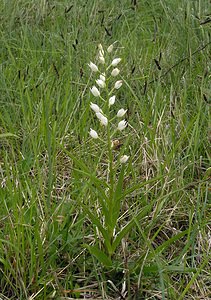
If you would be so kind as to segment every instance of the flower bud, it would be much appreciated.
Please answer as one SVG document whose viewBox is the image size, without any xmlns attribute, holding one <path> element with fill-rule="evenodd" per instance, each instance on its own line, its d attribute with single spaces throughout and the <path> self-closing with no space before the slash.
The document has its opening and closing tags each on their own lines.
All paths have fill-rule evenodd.
<svg viewBox="0 0 211 300">
<path fill-rule="evenodd" d="M 118 125 L 118 130 L 122 131 L 123 130 L 126 128 L 127 124 L 126 120 L 123 120 L 119 122 Z"/>
<path fill-rule="evenodd" d="M 115 100 L 116 96 L 115 95 L 109 98 L 109 107 L 115 103 Z"/>
<path fill-rule="evenodd" d="M 90 105 L 90 107 L 95 113 L 100 112 L 102 111 L 97 104 L 95 104 L 91 102 Z"/>
<path fill-rule="evenodd" d="M 123 82 L 124 81 L 120 80 L 118 82 L 117 80 L 114 86 L 115 89 L 118 89 L 122 86 Z"/>
<path fill-rule="evenodd" d="M 100 122 L 103 126 L 107 126 L 108 124 L 108 119 L 104 116 L 100 119 Z"/>
<path fill-rule="evenodd" d="M 98 68 L 97 65 L 96 65 L 90 61 L 90 63 L 88 65 L 93 72 L 98 72 Z"/>
<path fill-rule="evenodd" d="M 105 81 L 104 81 L 100 79 L 99 79 L 97 80 L 96 81 L 97 85 L 101 88 L 104 88 L 105 86 Z"/>
<path fill-rule="evenodd" d="M 108 124 L 108 120 L 101 112 L 97 112 L 96 114 L 97 118 L 101 121 L 100 122 L 103 126 L 107 126 Z"/>
<path fill-rule="evenodd" d="M 100 75 L 100 79 L 105 82 L 106 79 L 104 73 Z"/>
<path fill-rule="evenodd" d="M 118 76 L 119 72 L 120 74 L 120 70 L 117 68 L 116 68 L 112 70 L 111 75 L 111 76 L 115 77 Z"/>
<path fill-rule="evenodd" d="M 99 91 L 96 87 L 97 86 L 93 86 L 90 90 L 93 95 L 93 96 L 98 97 L 100 96 L 100 92 Z"/>
<path fill-rule="evenodd" d="M 105 64 L 105 60 L 104 56 L 99 56 L 99 61 L 101 64 Z"/>
<path fill-rule="evenodd" d="M 114 67 L 116 67 L 119 63 L 121 60 L 121 58 L 116 58 L 112 61 L 111 65 Z"/>
<path fill-rule="evenodd" d="M 104 56 L 104 50 L 102 49 L 103 50 L 99 50 L 99 56 L 105 57 Z"/>
<path fill-rule="evenodd" d="M 107 52 L 110 53 L 112 52 L 114 47 L 113 48 L 113 44 L 112 44 L 107 48 Z"/>
<path fill-rule="evenodd" d="M 125 155 L 124 155 L 120 157 L 120 163 L 122 164 L 124 164 L 128 161 L 129 157 L 130 156 Z"/>
<path fill-rule="evenodd" d="M 120 118 L 124 116 L 127 111 L 128 110 L 124 110 L 123 108 L 121 109 L 117 112 L 117 117 L 119 117 Z"/>
<path fill-rule="evenodd" d="M 98 44 L 98 48 L 100 51 L 104 51 L 103 50 L 102 44 Z"/>
<path fill-rule="evenodd" d="M 98 135 L 96 131 L 91 128 L 90 127 L 90 132 L 89 133 L 92 138 L 97 139 L 98 137 Z"/>
<path fill-rule="evenodd" d="M 100 112 L 96 112 L 96 116 L 100 121 L 101 119 L 103 116 L 104 115 Z"/>
</svg>

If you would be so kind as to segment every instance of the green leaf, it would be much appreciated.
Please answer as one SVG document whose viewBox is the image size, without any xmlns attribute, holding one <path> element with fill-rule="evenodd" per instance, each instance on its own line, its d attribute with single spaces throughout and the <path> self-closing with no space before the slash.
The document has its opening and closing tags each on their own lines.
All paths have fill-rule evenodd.
<svg viewBox="0 0 211 300">
<path fill-rule="evenodd" d="M 111 223 L 112 232 L 115 227 L 117 222 L 117 220 L 119 216 L 121 205 L 121 201 L 122 197 L 121 196 L 123 192 L 123 187 L 124 175 L 124 171 L 125 169 L 123 164 L 121 171 L 119 175 L 117 185 L 116 183 L 116 188 L 112 201 L 111 211 L 112 225 Z"/>
<path fill-rule="evenodd" d="M 110 237 L 108 233 L 104 227 L 102 225 L 99 219 L 92 213 L 91 212 L 91 211 L 84 206 L 83 205 L 84 210 L 88 215 L 94 225 L 98 226 L 97 227 L 101 233 L 104 239 L 105 245 L 109 253 L 113 252 L 112 251 L 112 249 L 110 241 Z"/>
<path fill-rule="evenodd" d="M 2 133 L 4 134 L 0 134 L 0 138 L 13 137 L 19 138 L 18 137 L 18 136 L 14 134 L 10 133 Z"/>
<path fill-rule="evenodd" d="M 92 246 L 86 245 L 85 246 L 89 251 L 89 252 L 97 258 L 99 262 L 101 262 L 104 266 L 109 267 L 113 266 L 112 265 L 112 262 L 110 258 L 101 250 L 96 246 Z"/>
<path fill-rule="evenodd" d="M 137 220 L 144 217 L 151 209 L 153 205 L 154 204 L 151 204 L 146 206 L 142 209 L 141 209 L 139 213 L 131 219 L 131 221 L 127 223 L 128 224 L 124 226 L 117 235 L 112 244 L 112 251 L 114 252 L 116 248 L 117 248 L 120 243 L 122 239 L 130 230 L 134 225 Z"/>
</svg>

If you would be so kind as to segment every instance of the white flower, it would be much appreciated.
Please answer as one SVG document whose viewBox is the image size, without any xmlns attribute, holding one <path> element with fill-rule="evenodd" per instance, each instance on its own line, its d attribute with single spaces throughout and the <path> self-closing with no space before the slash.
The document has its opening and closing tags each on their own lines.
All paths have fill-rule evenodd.
<svg viewBox="0 0 211 300">
<path fill-rule="evenodd" d="M 98 135 L 96 131 L 91 128 L 90 127 L 90 132 L 89 133 L 92 138 L 97 139 L 98 137 Z"/>
<path fill-rule="evenodd" d="M 127 111 L 128 110 L 124 110 L 123 108 L 121 109 L 117 112 L 117 117 L 119 117 L 120 118 L 124 116 Z"/>
<path fill-rule="evenodd" d="M 104 115 L 100 112 L 96 112 L 96 116 L 100 121 L 101 119 L 103 116 Z"/>
<path fill-rule="evenodd" d="M 99 56 L 99 61 L 101 64 L 105 64 L 105 60 L 104 56 Z"/>
<path fill-rule="evenodd" d="M 104 73 L 100 75 L 100 79 L 105 82 L 106 79 Z"/>
<path fill-rule="evenodd" d="M 102 49 L 103 50 L 99 50 L 99 56 L 104 57 L 104 50 Z"/>
<path fill-rule="evenodd" d="M 102 111 L 97 104 L 95 104 L 91 102 L 90 105 L 90 107 L 95 113 L 100 112 Z"/>
<path fill-rule="evenodd" d="M 103 51 L 103 49 L 102 44 L 98 44 L 98 49 L 102 51 Z"/>
<path fill-rule="evenodd" d="M 90 63 L 88 65 L 93 72 L 98 72 L 98 68 L 97 65 L 96 65 L 90 61 Z"/>
<path fill-rule="evenodd" d="M 109 98 L 109 106 L 113 105 L 115 102 L 116 95 L 115 97 L 115 95 Z"/>
<path fill-rule="evenodd" d="M 96 86 L 93 86 L 90 90 L 93 95 L 93 96 L 98 97 L 100 96 L 100 93 Z"/>
<path fill-rule="evenodd" d="M 121 71 L 117 68 L 116 68 L 112 70 L 111 74 L 113 77 L 118 76 L 118 75 L 120 72 Z"/>
<path fill-rule="evenodd" d="M 126 128 L 127 124 L 126 120 L 123 120 L 119 122 L 118 125 L 118 130 L 122 131 L 122 130 Z"/>
<path fill-rule="evenodd" d="M 105 81 L 104 81 L 100 79 L 99 79 L 97 80 L 96 81 L 97 85 L 101 88 L 104 88 L 105 86 Z"/>
<path fill-rule="evenodd" d="M 118 89 L 122 86 L 123 82 L 124 81 L 120 80 L 118 82 L 117 80 L 114 86 L 115 89 Z"/>
<path fill-rule="evenodd" d="M 112 52 L 114 47 L 113 48 L 113 44 L 112 44 L 107 48 L 107 52 L 110 53 Z"/>
<path fill-rule="evenodd" d="M 114 67 L 116 67 L 119 63 L 121 60 L 121 58 L 116 58 L 112 61 L 111 65 Z"/>
<path fill-rule="evenodd" d="M 108 124 L 108 119 L 104 116 L 100 119 L 100 122 L 103 126 L 107 126 Z"/>
<path fill-rule="evenodd" d="M 108 124 L 108 120 L 102 113 L 98 112 L 99 113 L 96 113 L 97 118 L 101 121 L 100 122 L 103 126 L 107 126 Z"/>
<path fill-rule="evenodd" d="M 124 155 L 120 157 L 120 163 L 122 164 L 124 164 L 128 161 L 129 157 L 130 156 L 125 155 Z"/>
</svg>

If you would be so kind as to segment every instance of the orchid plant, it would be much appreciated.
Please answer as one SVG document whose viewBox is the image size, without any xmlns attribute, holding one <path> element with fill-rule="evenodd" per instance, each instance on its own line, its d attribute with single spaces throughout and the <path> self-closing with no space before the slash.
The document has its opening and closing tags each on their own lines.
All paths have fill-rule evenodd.
<svg viewBox="0 0 211 300">
<path fill-rule="evenodd" d="M 97 57 L 98 63 L 94 63 L 90 61 L 88 65 L 94 78 L 96 84 L 90 87 L 91 96 L 93 99 L 90 103 L 90 108 L 99 122 L 102 129 L 99 133 L 96 129 L 90 128 L 89 134 L 93 140 L 98 140 L 106 143 L 108 158 L 108 167 L 105 185 L 106 187 L 105 191 L 99 193 L 100 195 L 99 200 L 101 207 L 101 216 L 96 217 L 92 212 L 87 210 L 87 213 L 92 222 L 97 228 L 101 235 L 100 240 L 103 240 L 103 247 L 98 245 L 91 246 L 87 246 L 91 253 L 95 255 L 98 259 L 106 265 L 110 265 L 112 256 L 127 231 L 124 227 L 123 231 L 119 230 L 118 224 L 118 220 L 121 210 L 121 204 L 123 197 L 123 183 L 126 166 L 129 161 L 129 155 L 121 150 L 119 154 L 116 154 L 115 145 L 118 140 L 117 138 L 121 132 L 127 130 L 128 123 L 125 118 L 128 109 L 121 108 L 117 110 L 114 109 L 117 99 L 116 92 L 123 86 L 123 80 L 121 79 L 115 80 L 120 73 L 120 69 L 116 67 L 121 63 L 122 59 L 118 57 L 112 59 L 111 56 L 114 51 L 115 43 L 107 47 L 107 51 L 104 50 L 101 44 L 98 45 L 98 53 Z M 126 149 L 126 144 L 123 148 L 123 150 Z M 127 140 L 129 139 L 129 135 L 127 135 Z"/>
<path fill-rule="evenodd" d="M 125 179 L 128 175 L 131 169 L 132 163 L 128 152 L 129 146 L 130 132 L 127 128 L 133 128 L 128 123 L 126 118 L 127 110 L 119 105 L 118 90 L 123 86 L 124 82 L 122 78 L 118 78 L 121 72 L 119 68 L 122 61 L 121 57 L 112 58 L 112 55 L 115 51 L 115 42 L 104 51 L 102 44 L 98 45 L 97 63 L 90 62 L 88 65 L 91 71 L 90 77 L 95 83 L 90 88 L 90 92 L 91 100 L 89 104 L 91 112 L 96 120 L 89 130 L 89 135 L 91 138 L 88 142 L 102 145 L 104 161 L 106 162 L 104 171 L 99 173 L 97 168 L 93 173 L 82 159 L 78 158 L 76 154 L 69 151 L 63 146 L 61 147 L 78 167 L 77 171 L 88 179 L 86 186 L 97 201 L 94 209 L 81 203 L 82 207 L 92 224 L 96 235 L 96 239 L 85 246 L 105 267 L 113 267 L 113 257 L 117 250 L 123 242 L 131 229 L 136 225 L 137 221 L 146 216 L 152 208 L 153 203 L 146 204 L 142 209 L 137 210 L 135 206 L 131 206 L 128 211 L 131 218 L 125 220 L 124 202 L 127 197 L 150 182 L 133 183 L 128 187 L 125 183 Z M 153 177 L 152 182 L 156 180 Z"/>
</svg>

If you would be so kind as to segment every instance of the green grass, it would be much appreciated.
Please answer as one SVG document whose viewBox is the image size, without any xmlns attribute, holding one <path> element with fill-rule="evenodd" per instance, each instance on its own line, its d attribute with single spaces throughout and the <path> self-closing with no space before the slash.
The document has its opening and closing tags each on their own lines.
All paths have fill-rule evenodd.
<svg viewBox="0 0 211 300">
<path fill-rule="evenodd" d="M 125 0 L 95 1 L 54 1 L 0 0 L 0 200 L 0 299 L 36 300 L 51 299 L 82 299 L 89 294 L 96 299 L 119 299 L 124 281 L 127 293 L 126 299 L 194 299 L 207 300 L 211 298 L 211 239 L 210 235 L 211 205 L 209 196 L 210 162 L 210 56 L 210 4 L 208 0 L 200 1 L 169 0 L 133 1 Z M 113 153 L 115 159 L 119 152 L 127 152 L 130 158 L 118 187 L 120 208 L 117 202 L 112 215 L 120 209 L 115 228 L 119 232 L 130 223 L 111 252 L 106 247 L 105 238 L 96 220 L 104 221 L 103 193 L 108 188 L 106 184 L 108 165 L 106 143 L 90 140 L 89 128 L 96 128 L 103 137 L 103 132 L 88 106 L 93 99 L 89 90 L 94 82 L 87 63 L 95 60 L 98 43 L 107 47 L 117 40 L 118 56 L 122 58 L 120 69 L 124 84 L 118 92 L 114 110 L 128 108 L 127 118 L 130 126 L 116 136 L 124 145 Z M 117 165 L 115 172 L 120 175 L 121 171 Z M 109 235 L 107 245 L 111 242 Z"/>
</svg>

